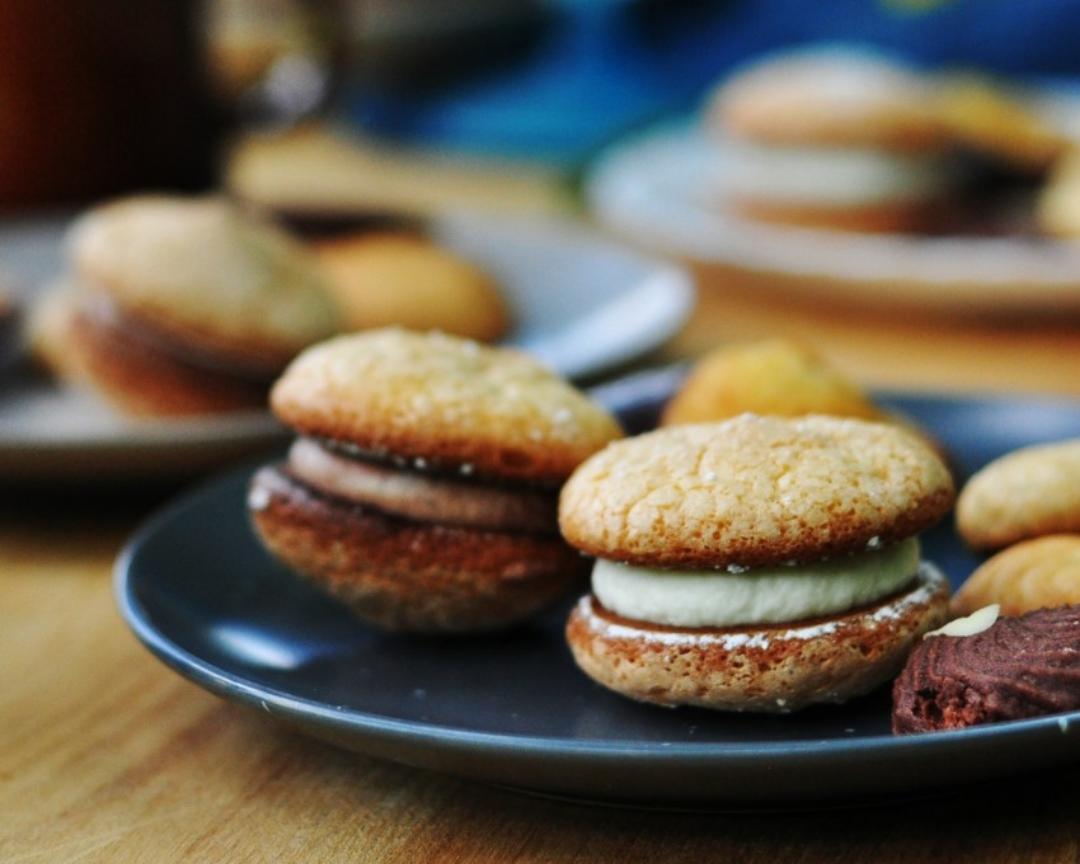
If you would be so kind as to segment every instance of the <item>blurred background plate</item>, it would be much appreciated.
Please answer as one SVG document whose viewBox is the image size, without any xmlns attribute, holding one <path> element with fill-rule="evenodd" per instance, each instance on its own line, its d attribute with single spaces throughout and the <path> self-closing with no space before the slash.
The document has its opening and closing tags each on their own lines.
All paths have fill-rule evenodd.
<svg viewBox="0 0 1080 864">
<path fill-rule="evenodd" d="M 426 228 L 434 240 L 474 261 L 495 278 L 513 310 L 517 324 L 507 343 L 527 350 L 564 375 L 577 378 L 596 375 L 660 346 L 682 326 L 694 304 L 691 280 L 684 270 L 648 255 L 630 251 L 575 224 L 466 215 L 432 217 Z M 280 441 L 284 431 L 268 414 L 259 412 L 185 419 L 136 420 L 122 417 L 91 395 L 58 388 L 22 368 L 0 380 L 0 480 L 154 479 L 194 474 Z M 12 222 L 0 228 L 0 258 L 27 300 L 60 271 L 65 218 Z"/>
<path fill-rule="evenodd" d="M 251 531 L 244 505 L 252 465 L 191 491 L 149 522 L 131 541 L 115 569 L 120 611 L 144 645 L 178 672 L 219 696 L 256 709 L 340 746 L 424 768 L 545 793 L 641 806 L 710 808 L 821 807 L 841 802 L 867 804 L 886 796 L 925 794 L 1080 758 L 1080 712 L 947 732 L 899 737 L 891 736 L 889 687 L 841 706 L 821 706 L 787 716 L 731 715 L 690 708 L 667 710 L 632 702 L 597 686 L 576 669 L 562 637 L 568 602 L 521 628 L 504 634 L 439 639 L 384 635 L 356 621 L 344 608 L 270 558 Z M 909 415 L 945 445 L 960 478 L 1017 446 L 1073 435 L 1080 422 L 1080 406 L 1068 400 L 891 395 L 882 403 Z M 651 426 L 681 373 L 668 368 L 593 390 L 635 431 Z M 924 553 L 958 585 L 978 562 L 946 520 L 922 536 Z"/>
<path fill-rule="evenodd" d="M 854 233 L 785 226 L 741 219 L 716 197 L 711 182 L 719 145 L 694 126 L 684 123 L 644 133 L 613 147 L 600 158 L 586 183 L 590 209 L 601 224 L 646 247 L 726 268 L 733 278 L 750 281 L 767 291 L 803 295 L 852 305 L 933 310 L 952 314 L 993 315 L 1080 315 L 1080 244 L 1033 236 L 927 236 Z"/>
</svg>

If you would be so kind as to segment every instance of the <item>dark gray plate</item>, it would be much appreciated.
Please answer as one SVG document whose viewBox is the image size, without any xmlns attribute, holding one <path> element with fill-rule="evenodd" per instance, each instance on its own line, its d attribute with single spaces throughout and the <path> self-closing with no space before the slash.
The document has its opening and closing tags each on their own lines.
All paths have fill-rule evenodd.
<svg viewBox="0 0 1080 864">
<path fill-rule="evenodd" d="M 117 563 L 117 592 L 122 613 L 139 638 L 168 665 L 215 694 L 258 708 L 325 740 L 388 759 L 536 792 L 647 806 L 756 808 L 868 801 L 927 792 L 1080 757 L 1080 712 L 948 733 L 895 738 L 889 734 L 889 697 L 885 690 L 840 707 L 814 709 L 784 717 L 727 716 L 694 709 L 666 710 L 632 703 L 597 687 L 576 670 L 562 641 L 565 607 L 512 634 L 482 638 L 422 639 L 384 636 L 353 621 L 344 609 L 310 589 L 266 556 L 248 527 L 244 505 L 247 468 L 203 486 L 179 499 L 140 530 Z M 884 401 L 922 422 L 948 447 L 961 476 L 1015 446 L 1080 434 L 1080 403 L 1044 400 L 897 396 Z M 599 390 L 636 427 L 648 425 L 674 374 L 659 373 Z M 946 524 L 925 536 L 925 553 L 959 583 L 976 563 Z"/>
</svg>

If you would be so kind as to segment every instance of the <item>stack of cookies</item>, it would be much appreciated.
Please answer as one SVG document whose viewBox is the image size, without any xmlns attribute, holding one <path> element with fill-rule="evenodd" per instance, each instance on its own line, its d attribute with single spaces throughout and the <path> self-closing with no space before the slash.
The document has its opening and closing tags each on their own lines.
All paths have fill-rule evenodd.
<svg viewBox="0 0 1080 864">
<path fill-rule="evenodd" d="M 744 413 L 772 416 L 798 416 L 816 414 L 872 420 L 884 420 L 886 416 L 859 387 L 836 370 L 819 354 L 808 346 L 778 338 L 723 346 L 712 351 L 695 364 L 686 379 L 665 406 L 661 419 L 662 426 L 723 420 Z"/>
<path fill-rule="evenodd" d="M 1020 449 L 989 464 L 971 478 L 962 491 L 957 506 L 957 528 L 962 537 L 977 550 L 1001 550 L 970 575 L 954 599 L 953 611 L 965 615 L 989 604 L 998 604 L 1003 615 L 1017 615 L 1044 608 L 1080 603 L 1080 439 Z"/>
<path fill-rule="evenodd" d="M 744 216 L 773 222 L 860 231 L 900 231 L 920 228 L 957 181 L 932 101 L 930 86 L 916 72 L 883 55 L 852 49 L 829 47 L 768 58 L 744 70 L 717 89 L 708 111 L 707 129 L 718 143 L 715 185 L 720 196 Z"/>
<path fill-rule="evenodd" d="M 69 238 L 71 272 L 65 284 L 42 305 L 32 326 L 35 353 L 59 376 L 91 387 L 127 413 L 139 415 L 186 415 L 262 407 L 270 383 L 301 349 L 336 332 L 338 315 L 316 263 L 296 241 L 271 225 L 221 199 L 144 196 L 113 202 L 90 211 L 74 225 Z"/>
<path fill-rule="evenodd" d="M 986 220 L 986 186 L 1002 185 L 1006 198 L 1015 193 L 1015 182 L 1044 174 L 1071 145 L 1065 129 L 1056 127 L 1023 95 L 982 77 L 966 74 L 927 74 L 873 49 L 828 45 L 768 57 L 733 75 L 717 88 L 710 102 L 705 123 L 716 153 L 714 185 L 717 197 L 743 216 L 768 222 L 856 231 L 917 232 L 965 229 Z M 1069 234 L 1071 206 L 1060 193 L 1046 199 L 1041 210 L 1050 229 Z"/>
<path fill-rule="evenodd" d="M 592 575 L 592 593 L 583 597 L 569 618 L 567 636 L 576 661 L 595 681 L 634 699 L 666 705 L 688 704 L 735 711 L 789 712 L 811 704 L 841 702 L 872 689 L 895 675 L 916 640 L 947 619 L 948 585 L 941 572 L 921 559 L 917 534 L 940 519 L 953 503 L 953 485 L 947 468 L 918 438 L 889 425 L 824 417 L 785 419 L 745 415 L 720 423 L 667 428 L 611 445 L 582 465 L 562 489 L 559 523 L 568 542 L 597 559 Z"/>
<path fill-rule="evenodd" d="M 516 623 L 562 596 L 587 568 L 587 562 L 560 539 L 556 517 L 557 490 L 579 463 L 623 433 L 608 413 L 531 358 L 511 350 L 490 348 L 449 336 L 388 329 L 334 339 L 309 349 L 293 362 L 272 391 L 272 408 L 280 419 L 300 434 L 285 463 L 261 469 L 253 479 L 249 500 L 253 523 L 269 552 L 348 605 L 361 618 L 385 629 L 429 633 L 495 630 Z"/>
</svg>

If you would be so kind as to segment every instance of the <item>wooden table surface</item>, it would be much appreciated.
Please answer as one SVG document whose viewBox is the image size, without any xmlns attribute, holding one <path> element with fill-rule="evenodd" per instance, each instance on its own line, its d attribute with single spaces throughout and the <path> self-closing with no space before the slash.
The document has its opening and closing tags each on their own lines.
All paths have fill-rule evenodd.
<svg viewBox="0 0 1080 864">
<path fill-rule="evenodd" d="M 1080 857 L 1080 770 L 1069 768 L 943 799 L 853 812 L 753 815 L 643 813 L 534 799 L 331 749 L 278 726 L 269 719 L 222 702 L 168 671 L 137 644 L 115 613 L 110 584 L 111 564 L 124 539 L 162 495 L 115 498 L 86 492 L 31 496 L 0 489 L 0 862 L 403 861 L 561 861 L 918 862 L 1079 861 Z M 960 323 L 845 312 L 785 301 L 731 285 L 723 274 L 702 271 L 703 295 L 694 320 L 662 357 L 693 355 L 720 341 L 786 332 L 810 340 L 864 383 L 925 389 L 1029 390 L 1080 395 L 1080 328 L 1067 323 L 1015 326 L 998 323 Z"/>
</svg>

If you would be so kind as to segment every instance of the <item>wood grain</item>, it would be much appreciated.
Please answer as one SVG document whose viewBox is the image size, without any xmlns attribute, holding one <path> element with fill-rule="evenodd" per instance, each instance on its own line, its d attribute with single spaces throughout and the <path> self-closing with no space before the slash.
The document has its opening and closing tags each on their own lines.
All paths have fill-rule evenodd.
<svg viewBox="0 0 1080 864">
<path fill-rule="evenodd" d="M 176 676 L 139 647 L 114 612 L 109 579 L 113 556 L 145 504 L 91 505 L 19 513 L 0 509 L 0 862 L 402 861 L 588 862 L 733 860 L 737 861 L 904 862 L 1075 862 L 1080 851 L 1080 772 L 1075 769 L 944 799 L 856 812 L 750 815 L 644 813 L 535 799 L 338 751 L 295 734 L 259 714 L 220 702 Z"/>
<path fill-rule="evenodd" d="M 720 266 L 689 263 L 699 287 L 697 308 L 689 324 L 665 350 L 666 357 L 693 358 L 718 345 L 734 341 L 780 336 L 803 340 L 825 354 L 844 372 L 871 387 L 936 391 L 1033 392 L 1080 395 L 1080 320 L 1049 317 L 1022 319 L 946 316 L 911 310 L 856 309 L 829 304 L 816 297 L 779 292 Z"/>
</svg>

